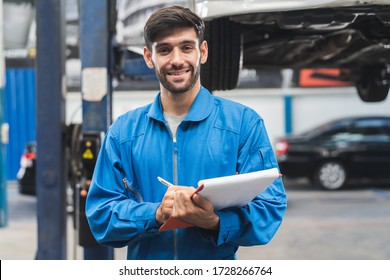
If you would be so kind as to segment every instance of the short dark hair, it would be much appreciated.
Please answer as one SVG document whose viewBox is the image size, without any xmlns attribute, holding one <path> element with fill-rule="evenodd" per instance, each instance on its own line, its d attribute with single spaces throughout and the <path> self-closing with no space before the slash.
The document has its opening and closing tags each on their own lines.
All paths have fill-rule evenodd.
<svg viewBox="0 0 390 280">
<path fill-rule="evenodd" d="M 168 32 L 174 28 L 178 28 L 193 27 L 197 33 L 197 37 L 200 45 L 203 40 L 205 26 L 203 20 L 196 14 L 189 9 L 184 7 L 178 6 L 169 6 L 167 7 L 163 7 L 154 12 L 149 18 L 146 23 L 144 29 L 144 34 L 145 44 L 150 51 L 152 46 L 158 36 Z"/>
</svg>

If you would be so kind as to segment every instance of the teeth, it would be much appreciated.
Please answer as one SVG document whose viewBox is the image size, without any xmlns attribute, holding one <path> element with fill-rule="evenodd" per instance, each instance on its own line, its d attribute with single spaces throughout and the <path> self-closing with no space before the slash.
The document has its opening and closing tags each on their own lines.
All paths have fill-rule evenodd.
<svg viewBox="0 0 390 280">
<path fill-rule="evenodd" d="M 176 70 L 177 71 L 169 71 L 167 72 L 169 76 L 170 75 L 177 75 L 177 76 L 185 74 L 189 71 L 187 70 L 181 70 L 180 72 Z"/>
</svg>

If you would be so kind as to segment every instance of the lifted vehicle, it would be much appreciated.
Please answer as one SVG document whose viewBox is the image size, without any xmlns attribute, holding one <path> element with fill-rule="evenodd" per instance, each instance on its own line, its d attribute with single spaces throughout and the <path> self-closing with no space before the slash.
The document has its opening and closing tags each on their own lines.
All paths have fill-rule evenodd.
<svg viewBox="0 0 390 280">
<path fill-rule="evenodd" d="M 179 5 L 186 6 L 194 10 L 204 19 L 206 26 L 205 37 L 209 45 L 209 55 L 207 63 L 202 66 L 202 84 L 211 90 L 227 90 L 235 88 L 238 84 L 241 69 L 252 69 L 261 72 L 288 69 L 292 69 L 298 72 L 302 69 L 331 68 L 340 70 L 339 76 L 329 76 L 328 79 L 335 79 L 353 84 L 362 100 L 366 102 L 375 102 L 384 100 L 388 94 L 390 82 L 390 2 L 386 0 L 311 0 L 289 1 L 261 0 L 240 0 L 232 1 L 210 0 L 152 1 L 120 0 L 118 4 L 118 32 L 119 44 L 127 45 L 133 50 L 143 46 L 143 26 L 150 13 L 164 5 Z"/>
<path fill-rule="evenodd" d="M 390 80 L 390 2 L 385 0 L 360 1 L 332 0 L 273 1 L 269 0 L 241 1 L 202 1 L 195 1 L 197 13 L 207 22 L 206 39 L 208 40 L 210 52 L 208 64 L 203 69 L 202 82 L 212 90 L 222 90 L 234 88 L 237 84 L 240 68 L 264 70 L 270 70 L 290 68 L 296 70 L 307 68 L 339 68 L 341 73 L 338 78 L 342 81 L 353 82 L 361 99 L 366 102 L 375 102 L 384 100 L 388 95 Z"/>
</svg>

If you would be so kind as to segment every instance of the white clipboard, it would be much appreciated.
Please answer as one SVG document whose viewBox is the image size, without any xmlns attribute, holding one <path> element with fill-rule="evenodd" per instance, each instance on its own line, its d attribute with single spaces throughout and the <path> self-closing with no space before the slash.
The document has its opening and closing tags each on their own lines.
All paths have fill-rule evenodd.
<svg viewBox="0 0 390 280">
<path fill-rule="evenodd" d="M 235 206 L 240 207 L 247 205 L 251 201 L 258 195 L 264 191 L 265 191 L 268 186 L 281 176 L 277 167 L 274 168 L 253 172 L 235 175 L 214 178 L 201 180 L 198 182 L 198 186 L 204 185 L 203 189 L 198 193 L 203 197 L 212 202 L 215 210 L 223 209 L 229 207 Z"/>
</svg>

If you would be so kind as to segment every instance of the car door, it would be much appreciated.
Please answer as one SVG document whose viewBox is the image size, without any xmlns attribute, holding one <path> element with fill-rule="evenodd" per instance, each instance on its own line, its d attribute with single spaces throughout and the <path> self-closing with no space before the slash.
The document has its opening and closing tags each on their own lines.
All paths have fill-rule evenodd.
<svg viewBox="0 0 390 280">
<path fill-rule="evenodd" d="M 388 120 L 377 118 L 369 118 L 365 119 L 360 119 L 354 122 L 350 129 L 351 138 L 353 139 L 351 146 L 353 150 L 350 155 L 350 171 L 353 177 L 368 178 L 376 179 L 390 177 L 389 167 L 390 165 L 390 125 L 387 126 Z"/>
</svg>

